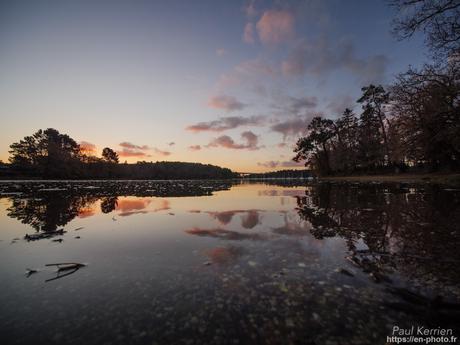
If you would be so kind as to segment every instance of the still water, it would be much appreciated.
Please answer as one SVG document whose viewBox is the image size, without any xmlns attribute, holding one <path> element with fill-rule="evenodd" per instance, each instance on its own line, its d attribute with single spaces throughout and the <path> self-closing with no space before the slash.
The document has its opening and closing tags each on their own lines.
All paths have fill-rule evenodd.
<svg viewBox="0 0 460 345">
<path fill-rule="evenodd" d="M 0 333 L 4 344 L 385 344 L 394 326 L 407 327 L 414 325 L 450 328 L 458 335 L 460 308 L 460 190 L 428 185 L 292 182 L 165 181 L 0 182 Z M 60 271 L 51 263 L 83 263 L 84 267 Z"/>
</svg>

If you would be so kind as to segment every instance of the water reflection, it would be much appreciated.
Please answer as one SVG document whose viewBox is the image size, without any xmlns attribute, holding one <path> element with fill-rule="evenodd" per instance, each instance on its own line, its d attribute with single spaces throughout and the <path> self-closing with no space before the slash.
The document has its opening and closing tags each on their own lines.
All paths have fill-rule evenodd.
<svg viewBox="0 0 460 345">
<path fill-rule="evenodd" d="M 460 280 L 460 271 L 456 268 L 460 260 L 460 234 L 457 227 L 460 222 L 460 212 L 459 193 L 454 193 L 435 187 L 426 186 L 422 189 L 409 188 L 403 185 L 366 184 L 362 185 L 332 184 L 321 184 L 307 189 L 305 197 L 297 197 L 298 213 L 311 224 L 311 234 L 319 239 L 338 236 L 345 240 L 350 254 L 348 258 L 352 263 L 370 274 L 376 282 L 389 280 L 386 274 L 397 271 L 425 282 L 442 282 L 456 285 Z"/>
<path fill-rule="evenodd" d="M 20 331 L 26 327 L 52 338 L 56 329 L 63 330 L 56 343 L 128 343 L 188 343 L 192 344 L 261 343 L 364 344 L 384 342 L 392 325 L 409 326 L 413 324 L 453 326 L 460 312 L 459 301 L 460 296 L 459 248 L 460 192 L 427 185 L 361 184 L 301 183 L 297 181 L 260 183 L 216 182 L 99 182 L 23 183 L 0 183 L 0 220 L 3 231 L 15 237 L 14 246 L 8 241 L 0 242 L 0 261 L 9 263 L 0 268 L 5 287 L 0 299 L 3 309 L 0 320 L 8 340 L 19 344 L 36 340 Z M 79 272 L 46 272 L 46 263 L 74 261 L 90 263 Z M 28 238 L 44 240 L 31 242 L 20 240 L 31 227 L 37 231 Z M 29 266 L 35 273 L 25 280 L 23 272 Z M 66 241 L 58 245 L 51 243 L 54 235 Z M 48 277 L 50 289 L 43 289 L 43 276 Z"/>
</svg>

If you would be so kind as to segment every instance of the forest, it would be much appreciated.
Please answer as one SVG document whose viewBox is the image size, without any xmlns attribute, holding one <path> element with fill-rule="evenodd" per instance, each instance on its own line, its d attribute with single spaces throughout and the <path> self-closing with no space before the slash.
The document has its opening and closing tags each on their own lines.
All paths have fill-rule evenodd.
<svg viewBox="0 0 460 345">
<path fill-rule="evenodd" d="M 45 130 L 39 130 L 32 135 L 10 145 L 10 165 L 2 164 L 0 171 L 0 178 L 34 178 L 57 179 L 183 179 L 223 179 L 237 176 L 229 169 L 207 164 L 180 162 L 149 162 L 141 161 L 134 164 L 120 163 L 118 155 L 113 149 L 107 147 L 103 149 L 101 158 L 85 153 L 77 142 L 66 134 L 62 134 L 55 129 L 49 128 Z"/>
<path fill-rule="evenodd" d="M 422 172 L 459 171 L 460 164 L 460 1 L 410 1 L 396 0 L 389 3 L 401 13 L 401 17 L 395 18 L 393 24 L 393 33 L 400 39 L 406 39 L 421 31 L 425 36 L 425 42 L 430 52 L 430 62 L 419 68 L 409 67 L 407 71 L 400 73 L 389 86 L 369 85 L 362 88 L 362 95 L 356 102 L 362 107 L 358 114 L 350 109 L 344 109 L 343 113 L 334 120 L 320 116 L 314 117 L 308 127 L 307 135 L 299 139 L 294 150 L 296 154 L 294 161 L 302 161 L 319 175 L 341 175 L 387 173 L 395 173 L 407 171 Z"/>
</svg>

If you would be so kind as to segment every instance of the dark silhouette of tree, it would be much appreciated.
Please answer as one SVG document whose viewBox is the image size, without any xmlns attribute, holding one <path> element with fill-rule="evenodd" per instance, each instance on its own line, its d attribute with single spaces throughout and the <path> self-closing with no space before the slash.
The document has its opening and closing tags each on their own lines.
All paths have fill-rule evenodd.
<svg viewBox="0 0 460 345">
<path fill-rule="evenodd" d="M 116 209 L 116 207 L 118 204 L 118 197 L 116 196 L 109 196 L 111 197 L 107 197 L 103 198 L 100 205 L 102 213 L 109 213 Z"/>
<path fill-rule="evenodd" d="M 336 148 L 333 153 L 332 158 L 333 169 L 349 173 L 354 171 L 358 165 L 357 156 L 359 141 L 359 125 L 358 120 L 352 110 L 346 108 L 341 117 L 337 119 L 334 123 L 336 135 Z"/>
<path fill-rule="evenodd" d="M 80 147 L 74 140 L 67 135 L 59 133 L 56 129 L 49 128 L 45 130 L 39 130 L 31 136 L 27 136 L 18 142 L 10 145 L 10 156 L 9 160 L 14 167 L 23 171 L 34 171 L 45 177 L 56 177 L 67 176 L 72 172 L 77 172 L 77 167 L 79 160 Z"/>
<path fill-rule="evenodd" d="M 332 150 L 331 139 L 334 135 L 334 124 L 332 120 L 319 117 L 314 117 L 308 127 L 308 136 L 299 139 L 294 150 L 297 154 L 294 158 L 295 161 L 305 160 L 307 164 L 315 165 L 321 174 L 329 174 L 331 170 L 330 161 L 330 151 Z"/>
<path fill-rule="evenodd" d="M 54 195 L 44 195 L 40 198 L 13 199 L 11 206 L 7 209 L 9 217 L 18 219 L 23 223 L 29 225 L 37 231 L 54 231 L 65 225 L 76 217 L 83 208 L 94 203 L 98 199 L 91 196 L 75 196 L 67 193 L 65 194 L 60 194 L 58 198 Z"/>
<path fill-rule="evenodd" d="M 102 159 L 83 153 L 76 141 L 64 134 L 60 134 L 56 129 L 38 130 L 32 136 L 27 136 L 18 142 L 10 145 L 10 159 L 11 165 L 0 168 L 0 176 L 11 178 L 18 177 L 61 178 L 116 178 L 139 179 L 224 179 L 236 177 L 235 173 L 228 169 L 206 164 L 178 162 L 138 162 L 134 164 L 117 164 L 119 160 L 118 155 L 115 151 L 107 147 L 102 151 Z"/>
<path fill-rule="evenodd" d="M 460 156 L 460 61 L 451 61 L 447 66 L 443 67 L 428 65 L 419 70 L 411 69 L 407 72 L 399 75 L 396 82 L 392 88 L 393 109 L 398 135 L 401 141 L 400 145 L 405 156 L 418 164 L 427 164 L 434 170 L 445 167 L 453 169 L 458 168 Z"/>
<path fill-rule="evenodd" d="M 395 19 L 393 31 L 395 35 L 401 39 L 411 37 L 415 32 L 420 31 L 426 33 L 426 43 L 433 53 L 444 55 L 458 54 L 460 47 L 460 0 L 391 0 L 390 4 L 396 8 L 400 16 Z"/>
<path fill-rule="evenodd" d="M 385 113 L 384 107 L 389 101 L 389 93 L 387 93 L 381 85 L 377 86 L 371 85 L 362 88 L 363 95 L 356 101 L 362 104 L 363 111 L 360 117 L 361 127 L 361 137 L 363 141 L 361 145 L 363 149 L 362 152 L 365 156 L 365 163 L 371 162 L 372 165 L 385 164 L 389 159 L 389 148 L 386 128 L 388 124 Z M 384 156 L 382 157 L 381 147 L 383 143 Z"/>
<path fill-rule="evenodd" d="M 107 147 L 103 149 L 102 153 L 102 157 L 106 162 L 113 163 L 119 163 L 119 159 L 118 155 L 115 151 L 108 147 Z"/>
</svg>

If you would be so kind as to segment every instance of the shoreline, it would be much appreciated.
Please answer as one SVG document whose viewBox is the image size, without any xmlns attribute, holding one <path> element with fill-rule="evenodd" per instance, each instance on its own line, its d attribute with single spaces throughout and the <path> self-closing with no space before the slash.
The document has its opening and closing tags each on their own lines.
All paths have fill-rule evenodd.
<svg viewBox="0 0 460 345">
<path fill-rule="evenodd" d="M 362 182 L 394 182 L 417 183 L 422 183 L 439 184 L 460 186 L 460 173 L 450 173 L 446 174 L 436 173 L 426 173 L 424 174 L 403 174 L 381 175 L 368 175 L 336 176 L 318 177 L 318 180 L 323 181 L 334 181 L 339 182 L 339 181 Z"/>
</svg>

